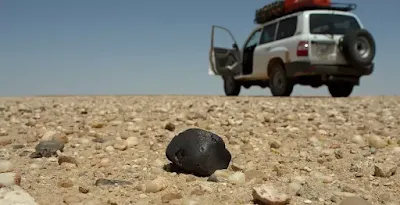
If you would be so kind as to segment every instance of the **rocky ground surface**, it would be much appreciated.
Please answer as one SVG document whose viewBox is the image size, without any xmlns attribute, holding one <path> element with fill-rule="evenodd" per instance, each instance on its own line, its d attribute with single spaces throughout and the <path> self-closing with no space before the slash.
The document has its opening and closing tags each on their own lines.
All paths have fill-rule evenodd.
<svg viewBox="0 0 400 205">
<path fill-rule="evenodd" d="M 357 97 L 341 99 L 325 98 L 218 97 L 160 96 L 116 96 L 94 97 L 62 97 L 0 98 L 0 186 L 0 195 L 11 187 L 21 187 L 41 205 L 67 204 L 76 205 L 180 204 L 184 205 L 207 204 L 253 204 L 276 199 L 278 205 L 288 198 L 291 204 L 310 204 L 323 205 L 338 204 L 351 205 L 343 201 L 357 195 L 372 204 L 400 204 L 400 174 L 398 169 L 400 152 L 400 97 Z M 222 170 L 209 177 L 200 177 L 172 172 L 164 166 L 169 163 L 165 155 L 166 146 L 176 134 L 193 127 L 201 128 L 218 134 L 225 142 L 232 155 L 232 160 L 227 170 Z M 253 200 L 259 197 L 259 202 Z"/>
</svg>

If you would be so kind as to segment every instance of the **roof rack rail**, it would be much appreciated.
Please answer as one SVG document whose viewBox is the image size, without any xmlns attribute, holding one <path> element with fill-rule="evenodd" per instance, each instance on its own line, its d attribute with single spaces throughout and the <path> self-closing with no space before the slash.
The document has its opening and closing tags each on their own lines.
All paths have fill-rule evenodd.
<svg viewBox="0 0 400 205">
<path fill-rule="evenodd" d="M 357 4 L 353 3 L 331 3 L 331 8 L 344 11 L 352 11 L 356 9 L 357 8 Z"/>
<path fill-rule="evenodd" d="M 342 11 L 347 12 L 355 10 L 358 6 L 354 3 L 333 3 L 333 2 L 328 6 L 310 5 L 292 8 L 288 11 L 284 6 L 284 2 L 282 1 L 276 1 L 276 2 L 269 4 L 262 8 L 256 10 L 255 15 L 254 23 L 259 24 L 263 24 L 269 21 L 271 21 L 284 16 L 298 12 L 310 10 L 319 10 L 323 9 L 337 11 Z"/>
<path fill-rule="evenodd" d="M 355 10 L 357 7 L 357 5 L 353 3 L 331 3 L 331 6 L 307 6 L 295 9 L 294 9 L 291 11 L 283 14 L 282 16 L 284 16 L 292 13 L 304 11 L 311 10 L 319 10 L 323 9 L 337 11 L 343 11 L 347 12 Z"/>
</svg>

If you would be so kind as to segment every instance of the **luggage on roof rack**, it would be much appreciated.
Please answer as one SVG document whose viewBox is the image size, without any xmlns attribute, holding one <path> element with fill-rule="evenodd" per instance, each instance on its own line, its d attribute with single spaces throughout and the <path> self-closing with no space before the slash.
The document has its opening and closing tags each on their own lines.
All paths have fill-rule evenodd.
<svg viewBox="0 0 400 205">
<path fill-rule="evenodd" d="M 285 0 L 285 12 L 289 12 L 293 11 L 306 7 L 330 7 L 331 5 L 331 1 L 329 0 Z"/>
<path fill-rule="evenodd" d="M 278 1 L 268 4 L 261 8 L 256 10 L 254 22 L 258 24 L 262 24 L 272 20 L 281 16 L 285 13 L 285 2 L 283 1 Z"/>
<path fill-rule="evenodd" d="M 356 9 L 356 4 L 338 3 L 333 3 L 329 0 L 281 0 L 268 4 L 261 8 L 256 10 L 254 22 L 257 24 L 263 24 L 267 22 L 275 19 L 295 12 L 308 10 L 319 9 L 326 9 L 344 11 L 350 11 Z"/>
</svg>

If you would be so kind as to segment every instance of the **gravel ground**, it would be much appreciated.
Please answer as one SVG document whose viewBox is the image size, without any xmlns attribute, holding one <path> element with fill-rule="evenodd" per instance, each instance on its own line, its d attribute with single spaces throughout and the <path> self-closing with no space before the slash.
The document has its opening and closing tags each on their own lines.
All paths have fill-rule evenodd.
<svg viewBox="0 0 400 205">
<path fill-rule="evenodd" d="M 20 186 L 36 199 L 40 205 L 69 204 L 97 205 L 160 204 L 164 203 L 189 205 L 202 204 L 253 204 L 253 187 L 264 185 L 273 187 L 281 194 L 287 194 L 291 199 L 290 204 L 339 204 L 346 197 L 357 195 L 375 204 L 397 204 L 400 200 L 400 174 L 395 172 L 399 166 L 400 146 L 399 126 L 400 122 L 400 97 L 355 97 L 342 99 L 305 97 L 283 98 L 261 97 L 239 97 L 235 98 L 203 96 L 104 96 L 79 97 L 0 98 L 0 157 L 4 160 L 9 160 L 22 177 Z M 197 127 L 213 132 L 221 137 L 232 155 L 232 160 L 228 169 L 224 171 L 228 179 L 211 182 L 206 178 L 166 171 L 163 167 L 169 163 L 165 155 L 166 146 L 176 134 L 192 127 Z M 64 144 L 63 152 L 58 151 L 58 156 L 32 158 L 37 143 L 55 139 Z"/>
</svg>

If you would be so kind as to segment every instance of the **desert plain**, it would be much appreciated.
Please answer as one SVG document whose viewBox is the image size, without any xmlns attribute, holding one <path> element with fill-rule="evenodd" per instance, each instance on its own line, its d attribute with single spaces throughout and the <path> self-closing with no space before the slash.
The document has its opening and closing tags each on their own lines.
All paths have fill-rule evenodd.
<svg viewBox="0 0 400 205">
<path fill-rule="evenodd" d="M 275 189 L 277 194 L 286 194 L 290 199 L 290 204 L 299 205 L 304 204 L 327 205 L 340 204 L 346 197 L 358 196 L 373 204 L 400 205 L 400 160 L 400 97 L 390 96 L 353 97 L 347 98 L 315 97 L 296 97 L 288 98 L 266 97 L 174 96 L 53 96 L 40 97 L 0 98 L 0 160 L 11 162 L 12 167 L 2 169 L 17 173 L 21 176 L 19 185 L 41 205 L 121 205 L 138 204 L 215 205 L 255 204 L 252 188 L 266 185 Z M 172 172 L 166 168 L 169 162 L 165 155 L 166 146 L 174 136 L 187 129 L 196 127 L 210 131 L 221 136 L 233 157 L 226 171 L 227 180 L 212 181 L 205 177 L 199 177 L 189 174 Z M 55 139 L 63 143 L 63 150 L 47 157 L 32 157 L 36 146 L 41 142 Z"/>
</svg>

